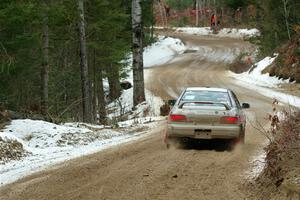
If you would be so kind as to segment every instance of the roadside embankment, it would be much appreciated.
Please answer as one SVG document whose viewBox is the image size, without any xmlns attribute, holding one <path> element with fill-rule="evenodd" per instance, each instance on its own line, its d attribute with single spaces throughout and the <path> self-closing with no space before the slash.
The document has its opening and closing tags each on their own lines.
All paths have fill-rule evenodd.
<svg viewBox="0 0 300 200">
<path fill-rule="evenodd" d="M 272 128 L 268 133 L 269 143 L 265 149 L 266 152 L 265 165 L 264 169 L 254 183 L 255 190 L 257 193 L 259 199 L 265 199 L 265 197 L 271 197 L 267 199 L 279 199 L 298 200 L 300 197 L 300 126 L 300 112 L 291 112 L 293 113 L 284 112 L 284 114 L 270 116 Z"/>
</svg>

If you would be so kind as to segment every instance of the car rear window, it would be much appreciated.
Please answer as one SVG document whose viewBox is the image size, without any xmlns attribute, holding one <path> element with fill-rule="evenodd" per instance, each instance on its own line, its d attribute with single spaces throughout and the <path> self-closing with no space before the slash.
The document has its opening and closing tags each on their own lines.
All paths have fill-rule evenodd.
<svg viewBox="0 0 300 200">
<path fill-rule="evenodd" d="M 227 92 L 213 91 L 194 91 L 190 90 L 192 91 L 186 91 L 182 97 L 181 100 L 183 102 L 212 102 L 225 103 L 231 106 L 231 103 L 229 95 Z"/>
</svg>

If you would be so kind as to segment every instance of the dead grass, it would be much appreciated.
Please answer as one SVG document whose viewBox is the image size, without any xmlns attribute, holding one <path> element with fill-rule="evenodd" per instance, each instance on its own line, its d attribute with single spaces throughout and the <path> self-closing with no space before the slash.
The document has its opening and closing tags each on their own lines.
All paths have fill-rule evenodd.
<svg viewBox="0 0 300 200">
<path fill-rule="evenodd" d="M 264 199 L 268 196 L 268 199 L 300 199 L 300 176 L 300 112 L 294 112 L 292 111 L 288 112 L 284 111 L 279 114 L 270 115 L 269 118 L 271 122 L 271 129 L 268 133 L 269 145 L 265 148 L 266 154 L 266 164 L 264 169 L 260 176 L 257 179 L 253 187 L 257 193 L 258 199 Z"/>
<path fill-rule="evenodd" d="M 25 156 L 26 155 L 28 155 L 28 153 L 25 149 L 24 151 L 23 145 L 19 142 L 15 140 L 3 140 L 0 136 L 0 165 L 5 163 L 11 160 L 18 160 Z"/>
</svg>

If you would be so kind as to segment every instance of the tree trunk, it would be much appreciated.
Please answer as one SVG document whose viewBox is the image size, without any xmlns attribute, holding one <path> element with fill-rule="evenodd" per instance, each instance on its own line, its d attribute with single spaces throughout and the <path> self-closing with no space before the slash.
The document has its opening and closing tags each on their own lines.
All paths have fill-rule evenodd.
<svg viewBox="0 0 300 200">
<path fill-rule="evenodd" d="M 196 10 L 195 8 L 196 14 L 196 25 L 198 28 L 199 24 L 199 0 L 196 0 Z"/>
<path fill-rule="evenodd" d="M 151 24 L 150 37 L 152 42 L 154 38 L 154 29 L 155 23 L 155 19 L 154 15 L 155 17 L 154 8 L 154 0 L 151 0 Z"/>
<path fill-rule="evenodd" d="M 143 32 L 142 17 L 141 0 L 132 0 L 132 35 L 133 41 L 132 39 L 133 65 L 132 63 L 133 69 L 133 99 L 134 107 L 145 100 L 144 77 L 143 64 Z"/>
<path fill-rule="evenodd" d="M 48 14 L 46 13 L 44 13 L 43 20 L 43 25 L 42 29 L 43 35 L 42 34 L 43 45 L 42 49 L 43 53 L 43 57 L 41 73 L 41 111 L 43 115 L 47 115 L 48 111 L 48 92 L 49 72 L 49 35 L 48 18 Z M 48 0 L 43 0 L 43 5 L 46 10 L 48 7 Z"/>
<path fill-rule="evenodd" d="M 158 1 L 158 4 L 161 17 L 162 22 L 162 26 L 165 27 L 167 26 L 167 20 L 166 13 L 164 7 L 161 2 L 162 1 Z M 140 4 L 141 2 L 140 0 L 132 0 L 132 5 L 137 3 L 135 2 L 138 1 Z M 134 8 L 132 6 L 132 12 Z"/>
<path fill-rule="evenodd" d="M 120 97 L 121 91 L 120 84 L 119 67 L 116 65 L 110 64 L 111 67 L 106 71 L 108 76 L 109 90 L 109 96 L 111 100 L 114 100 Z"/>
<path fill-rule="evenodd" d="M 289 15 L 289 12 L 287 8 L 289 1 L 290 0 L 282 0 L 283 4 L 284 12 L 285 23 L 286 27 L 289 40 L 291 39 L 291 35 L 290 32 L 288 19 Z"/>
<path fill-rule="evenodd" d="M 80 45 L 80 59 L 81 77 L 82 95 L 83 115 L 83 121 L 86 122 L 92 122 L 91 103 L 89 86 L 88 65 L 87 59 L 86 40 L 85 31 L 84 10 L 84 4 L 83 0 L 78 0 L 79 18 L 79 25 Z"/>
<path fill-rule="evenodd" d="M 97 74 L 96 57 L 96 51 L 94 48 L 92 57 L 91 60 L 92 64 L 93 62 L 92 72 L 92 76 L 93 78 L 91 82 L 92 82 L 91 86 L 91 90 L 92 110 L 92 118 L 93 122 L 96 122 L 97 120 L 97 83 Z"/>
</svg>

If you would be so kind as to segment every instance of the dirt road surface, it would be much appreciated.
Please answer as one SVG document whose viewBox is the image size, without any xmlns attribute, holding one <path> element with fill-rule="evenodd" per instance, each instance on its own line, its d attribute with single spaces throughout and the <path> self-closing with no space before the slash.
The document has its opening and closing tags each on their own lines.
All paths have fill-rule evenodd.
<svg viewBox="0 0 300 200">
<path fill-rule="evenodd" d="M 264 141 L 264 137 L 248 122 L 246 133 L 246 145 L 238 146 L 232 151 L 219 149 L 220 144 L 216 143 L 196 146 L 184 149 L 166 149 L 162 141 L 166 122 L 162 122 L 157 128 L 152 130 L 152 134 L 148 137 L 133 143 L 123 145 L 94 154 L 67 162 L 46 171 L 41 172 L 0 188 L 0 200 L 76 200 L 80 199 L 93 200 L 105 200 L 154 199 L 162 200 L 166 199 L 191 200 L 195 199 L 200 200 L 226 200 L 255 199 L 244 187 L 245 179 L 244 173 L 249 167 L 249 162 L 254 153 L 259 149 Z M 190 36 L 180 35 L 184 42 L 189 46 L 198 47 L 198 51 L 191 51 L 177 57 L 171 62 L 162 66 L 154 67 L 146 70 L 146 87 L 156 95 L 166 99 L 175 98 L 185 86 L 216 86 L 227 87 L 235 91 L 242 102 L 249 102 L 252 108 L 247 111 L 247 117 L 254 125 L 256 120 L 263 126 L 266 122 L 264 118 L 271 109 L 271 100 L 253 91 L 238 85 L 232 80 L 226 77 L 226 72 L 229 63 L 237 54 L 251 48 L 249 43 L 240 40 Z"/>
</svg>

